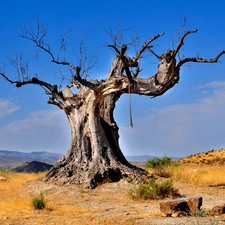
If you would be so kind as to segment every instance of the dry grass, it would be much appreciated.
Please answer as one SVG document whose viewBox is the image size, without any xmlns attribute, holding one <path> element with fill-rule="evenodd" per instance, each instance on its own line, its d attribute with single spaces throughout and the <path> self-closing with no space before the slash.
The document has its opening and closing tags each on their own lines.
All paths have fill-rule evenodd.
<svg viewBox="0 0 225 225">
<path fill-rule="evenodd" d="M 186 165 L 182 165 L 180 166 L 171 168 L 171 175 L 173 180 L 193 185 L 201 186 L 205 186 L 223 184 L 225 185 L 225 177 L 224 175 L 225 165 L 217 166 L 200 166 Z"/>
<path fill-rule="evenodd" d="M 178 167 L 172 167 L 170 168 L 172 176 L 173 179 L 177 181 L 200 186 L 205 186 L 223 184 L 225 185 L 225 178 L 224 174 L 225 164 L 225 149 L 222 149 L 218 150 L 213 150 L 206 152 L 202 152 L 197 154 L 191 155 L 185 158 L 180 159 L 178 162 L 182 165 Z"/>
<path fill-rule="evenodd" d="M 207 165 L 225 165 L 225 149 L 222 149 L 218 150 L 211 150 L 207 152 L 202 152 L 197 154 L 191 155 L 187 157 L 180 159 L 179 162 L 183 164 L 190 164 Z"/>
<path fill-rule="evenodd" d="M 38 174 L 18 173 L 11 172 L 7 171 L 0 171 L 0 176 L 6 177 L 7 181 L 1 182 L 0 187 L 0 200 L 1 198 L 0 205 L 0 211 L 7 208 L 7 210 L 11 211 L 15 211 L 19 208 L 29 209 L 31 205 L 30 196 L 28 195 L 21 195 L 21 189 L 22 189 L 24 184 L 25 184 L 29 181 L 36 179 L 44 175 L 43 174 L 43 173 Z"/>
</svg>

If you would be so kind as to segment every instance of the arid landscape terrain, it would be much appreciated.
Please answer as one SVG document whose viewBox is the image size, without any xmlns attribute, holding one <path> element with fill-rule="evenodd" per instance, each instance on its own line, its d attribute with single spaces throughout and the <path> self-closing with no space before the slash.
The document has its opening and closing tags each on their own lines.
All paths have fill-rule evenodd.
<svg viewBox="0 0 225 225">
<path fill-rule="evenodd" d="M 47 224 L 51 225 L 94 224 L 124 224 L 169 224 L 191 225 L 194 224 L 225 224 L 225 215 L 203 216 L 175 217 L 165 217 L 160 211 L 159 204 L 161 200 L 132 200 L 128 194 L 129 190 L 135 185 L 126 180 L 121 180 L 120 182 L 104 184 L 92 190 L 74 186 L 59 186 L 43 183 L 39 178 L 43 177 L 45 173 L 33 174 L 10 172 L 3 169 L 0 173 L 6 180 L 0 181 L 0 225 L 30 225 Z M 178 189 L 181 195 L 190 196 L 203 196 L 203 209 L 210 209 L 214 206 L 220 206 L 225 204 L 225 177 L 224 173 L 225 149 L 215 151 L 211 151 L 194 155 L 180 160 L 182 165 L 169 169 L 171 174 L 171 178 L 163 178 L 157 177 L 158 180 L 163 179 L 172 179 L 174 182 L 174 187 Z M 31 206 L 32 199 L 40 195 L 42 193 L 47 202 L 46 208 L 40 210 L 36 210 Z"/>
</svg>

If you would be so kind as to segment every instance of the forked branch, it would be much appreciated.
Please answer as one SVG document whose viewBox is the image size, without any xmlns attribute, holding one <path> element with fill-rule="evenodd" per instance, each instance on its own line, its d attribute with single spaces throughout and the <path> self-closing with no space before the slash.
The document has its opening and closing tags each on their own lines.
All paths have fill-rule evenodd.
<svg viewBox="0 0 225 225">
<path fill-rule="evenodd" d="M 175 50 L 174 51 L 174 56 L 176 56 L 180 49 L 184 44 L 184 40 L 186 36 L 192 33 L 195 33 L 199 30 L 196 29 L 194 30 L 187 31 L 179 41 L 177 46 Z"/>
<path fill-rule="evenodd" d="M 151 38 L 147 41 L 145 43 L 142 47 L 139 52 L 137 52 L 135 59 L 136 61 L 139 60 L 146 49 L 149 49 L 154 46 L 149 46 L 153 41 L 164 35 L 164 32 L 161 33 Z"/>
</svg>

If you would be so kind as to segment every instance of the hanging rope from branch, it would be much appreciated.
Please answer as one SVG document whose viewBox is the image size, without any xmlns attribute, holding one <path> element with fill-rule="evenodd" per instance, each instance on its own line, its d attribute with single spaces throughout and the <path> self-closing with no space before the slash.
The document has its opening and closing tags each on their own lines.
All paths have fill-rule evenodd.
<svg viewBox="0 0 225 225">
<path fill-rule="evenodd" d="M 131 85 L 132 85 L 131 83 L 128 87 L 128 94 L 129 108 L 130 122 L 130 126 L 133 128 L 132 111 L 131 96 Z"/>
</svg>

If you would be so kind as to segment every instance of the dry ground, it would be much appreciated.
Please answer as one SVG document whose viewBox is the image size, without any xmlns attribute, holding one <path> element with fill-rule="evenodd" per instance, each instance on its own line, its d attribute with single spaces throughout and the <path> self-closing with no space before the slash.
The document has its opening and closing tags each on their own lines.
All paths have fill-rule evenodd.
<svg viewBox="0 0 225 225">
<path fill-rule="evenodd" d="M 37 225 L 41 224 L 58 225 L 103 224 L 121 224 L 125 225 L 138 224 L 185 224 L 189 225 L 196 224 L 225 224 L 225 217 L 190 218 L 167 218 L 162 215 L 159 210 L 159 201 L 134 201 L 129 198 L 127 194 L 132 185 L 124 180 L 117 183 L 104 184 L 93 190 L 87 190 L 73 186 L 61 187 L 50 184 L 45 184 L 40 181 L 34 180 L 43 175 L 26 174 L 0 173 L 0 175 L 4 175 L 8 180 L 8 182 L 0 182 L 0 225 Z M 225 189 L 216 187 L 198 187 L 177 182 L 174 186 L 179 189 L 181 194 L 190 195 L 199 195 L 203 197 L 203 206 L 210 208 L 215 205 L 220 205 L 225 203 Z M 34 210 L 31 206 L 31 199 L 38 196 L 41 191 L 47 200 L 47 208 L 43 210 Z"/>
<path fill-rule="evenodd" d="M 119 224 L 123 225 L 142 224 L 144 225 L 157 224 L 195 225 L 209 225 L 225 224 L 225 216 L 203 217 L 197 217 L 169 218 L 163 216 L 160 212 L 159 205 L 160 201 L 135 201 L 129 198 L 128 193 L 132 185 L 125 180 L 115 183 L 104 184 L 93 190 L 82 189 L 76 186 L 66 186 L 62 187 L 51 184 L 42 183 L 38 178 L 44 176 L 44 173 L 36 174 L 14 173 L 5 171 L 0 171 L 0 176 L 7 178 L 6 182 L 0 180 L 0 225 L 76 225 L 97 224 L 104 225 Z M 210 209 L 216 205 L 221 205 L 225 204 L 225 178 L 224 174 L 225 168 L 224 161 L 225 150 L 223 150 L 197 154 L 182 160 L 187 160 L 195 163 L 187 166 L 187 161 L 184 167 L 178 167 L 171 170 L 172 177 L 174 181 L 174 187 L 179 189 L 180 194 L 188 196 L 203 196 L 203 208 Z M 32 208 L 31 202 L 34 197 L 38 197 L 42 192 L 47 201 L 47 207 L 43 210 L 36 210 Z M 210 166 L 210 161 L 217 162 Z"/>
</svg>

